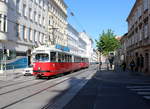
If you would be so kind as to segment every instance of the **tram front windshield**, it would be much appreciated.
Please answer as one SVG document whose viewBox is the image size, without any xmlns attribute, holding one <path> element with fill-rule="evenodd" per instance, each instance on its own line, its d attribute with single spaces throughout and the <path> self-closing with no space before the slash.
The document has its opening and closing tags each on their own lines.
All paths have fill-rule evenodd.
<svg viewBox="0 0 150 109">
<path fill-rule="evenodd" d="M 39 53 L 41 54 L 36 54 L 35 57 L 35 61 L 36 61 L 40 62 L 38 61 L 43 62 L 49 61 L 49 55 L 45 53 Z"/>
</svg>

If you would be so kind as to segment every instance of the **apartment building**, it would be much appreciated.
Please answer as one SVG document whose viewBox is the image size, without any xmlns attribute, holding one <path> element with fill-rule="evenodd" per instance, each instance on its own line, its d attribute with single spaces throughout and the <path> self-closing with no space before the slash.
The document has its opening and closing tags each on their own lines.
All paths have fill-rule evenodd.
<svg viewBox="0 0 150 109">
<path fill-rule="evenodd" d="M 89 57 L 89 61 L 91 62 L 92 59 L 92 52 L 93 52 L 93 44 L 94 43 L 93 41 L 90 37 L 86 32 L 80 32 L 80 35 L 79 36 L 85 42 L 85 46 L 83 45 L 80 47 L 83 48 L 84 52 L 82 53 L 85 56 Z M 81 44 L 83 44 L 82 41 Z M 84 48 L 83 47 L 84 47 Z"/>
<path fill-rule="evenodd" d="M 79 33 L 72 25 L 68 24 L 67 27 L 67 32 L 68 42 L 67 40 L 68 44 L 67 44 L 70 49 L 70 52 L 77 55 L 83 51 L 80 51 L 79 49 L 79 45 L 82 45 L 80 44 L 79 43 Z M 81 43 L 84 44 L 85 44 L 85 42 Z"/>
<path fill-rule="evenodd" d="M 114 64 L 117 66 L 120 66 L 125 60 L 126 62 L 126 53 L 127 55 L 126 50 L 126 45 L 125 41 L 127 36 L 127 33 L 125 34 L 121 37 L 116 37 L 116 39 L 120 41 L 120 45 L 122 45 L 114 52 L 115 56 Z"/>
<path fill-rule="evenodd" d="M 135 61 L 136 65 L 136 66 L 135 70 L 141 72 L 149 73 L 150 75 L 150 15 L 150 1 L 148 0 L 136 0 L 136 1 L 127 19 L 128 25 L 128 36 L 126 38 L 126 44 L 127 56 L 126 56 L 128 64 L 129 64 L 132 59 Z"/>
<path fill-rule="evenodd" d="M 93 48 L 93 41 L 89 36 L 87 33 L 83 32 L 78 32 L 72 25 L 68 24 L 67 29 L 68 45 L 69 49 L 70 47 L 70 52 L 77 55 L 83 56 L 89 58 L 89 61 L 92 62 L 97 62 L 98 60 L 97 54 L 95 50 Z"/>
<path fill-rule="evenodd" d="M 1 70 L 9 68 L 19 68 L 26 67 L 28 62 L 31 60 L 25 57 L 30 54 L 29 51 L 33 48 L 45 44 L 46 38 L 48 33 L 47 32 L 48 16 L 47 12 L 48 12 L 47 0 L 0 0 L 0 52 L 0 66 Z M 3 64 L 8 64 L 9 62 L 9 67 Z"/>
<path fill-rule="evenodd" d="M 23 65 L 18 67 L 20 68 L 25 67 L 26 67 L 30 60 L 29 58 L 30 56 L 30 52 L 31 52 L 33 48 L 43 45 L 47 45 L 52 46 L 59 49 L 63 49 L 65 51 L 70 51 L 69 47 L 67 46 L 68 42 L 67 33 L 67 6 L 64 1 L 65 0 L 0 0 L 0 52 L 0 70 L 2 70 L 6 69 L 8 62 L 10 67 L 11 65 L 13 69 L 14 68 L 19 68 L 16 66 L 19 65 Z M 81 39 L 79 39 L 83 44 L 80 43 L 81 49 L 86 43 Z M 78 51 L 85 52 L 81 50 L 80 50 Z M 28 58 L 26 58 L 27 56 L 28 54 Z M 17 62 L 22 62 L 20 63 Z"/>
<path fill-rule="evenodd" d="M 67 26 L 67 6 L 63 0 L 47 0 L 49 1 L 48 8 L 48 16 L 49 20 L 48 27 L 49 37 L 50 45 L 56 45 L 63 46 L 67 46 L 67 36 L 66 32 Z"/>
<path fill-rule="evenodd" d="M 93 49 L 91 57 L 91 64 L 95 64 L 99 62 L 100 61 L 102 60 L 98 58 L 100 57 L 98 52 L 99 51 L 97 51 L 94 49 Z"/>
</svg>

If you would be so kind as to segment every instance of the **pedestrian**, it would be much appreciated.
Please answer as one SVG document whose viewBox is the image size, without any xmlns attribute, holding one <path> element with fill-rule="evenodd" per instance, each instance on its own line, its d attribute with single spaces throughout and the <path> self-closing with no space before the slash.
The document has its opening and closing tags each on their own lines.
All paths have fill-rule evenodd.
<svg viewBox="0 0 150 109">
<path fill-rule="evenodd" d="M 135 63 L 133 59 L 132 60 L 130 63 L 130 67 L 132 72 L 134 71 Z"/>
<path fill-rule="evenodd" d="M 109 60 L 111 71 L 113 67 L 113 65 L 114 57 L 110 57 L 112 58 L 109 58 Z"/>
<path fill-rule="evenodd" d="M 124 61 L 121 66 L 122 66 L 123 71 L 126 71 L 126 62 Z"/>
<path fill-rule="evenodd" d="M 140 71 L 141 73 L 144 66 L 144 58 L 141 53 L 140 58 Z"/>
<path fill-rule="evenodd" d="M 135 57 L 136 61 L 135 66 L 135 71 L 138 72 L 139 71 L 140 63 L 140 58 L 138 53 L 136 53 L 136 59 Z"/>
</svg>

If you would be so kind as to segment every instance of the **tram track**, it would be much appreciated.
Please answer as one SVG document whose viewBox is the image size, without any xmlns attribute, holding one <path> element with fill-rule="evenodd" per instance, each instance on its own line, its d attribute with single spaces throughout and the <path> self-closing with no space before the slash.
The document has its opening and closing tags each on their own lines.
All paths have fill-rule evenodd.
<svg viewBox="0 0 150 109">
<path fill-rule="evenodd" d="M 76 76 L 83 74 L 81 73 L 84 73 L 89 70 L 91 69 L 85 69 L 87 70 L 83 70 L 75 73 L 72 73 L 68 76 L 69 75 L 65 76 L 65 78 L 60 81 L 55 81 L 57 82 L 47 87 L 45 87 L 42 89 L 40 89 L 33 93 L 20 98 L 19 99 L 12 102 L 8 104 L 1 107 L 0 108 L 3 109 L 4 109 L 16 104 L 29 98 L 39 94 L 45 91 L 58 85 L 64 82 L 70 80 L 68 79 L 72 79 L 70 78 Z M 27 85 L 26 87 L 20 88 L 19 87 L 20 90 L 28 87 L 29 88 Z M 17 89 L 13 91 L 19 91 Z M 36 87 L 38 84 L 39 83 L 36 83 Z M 12 92 L 8 92 L 6 93 L 10 93 Z"/>
<path fill-rule="evenodd" d="M 35 80 L 36 79 L 30 79 L 32 80 L 27 80 L 19 82 L 14 82 L 16 83 L 9 84 L 2 86 L 0 86 L 0 89 L 5 88 L 11 86 L 20 85 L 18 84 L 23 84 L 23 83 Z"/>
<path fill-rule="evenodd" d="M 0 93 L 0 96 L 5 94 L 14 92 L 28 87 L 32 86 L 37 85 L 46 81 L 47 80 L 43 81 L 42 81 L 28 85 L 26 85 L 26 86 L 14 89 L 3 93 Z"/>
</svg>

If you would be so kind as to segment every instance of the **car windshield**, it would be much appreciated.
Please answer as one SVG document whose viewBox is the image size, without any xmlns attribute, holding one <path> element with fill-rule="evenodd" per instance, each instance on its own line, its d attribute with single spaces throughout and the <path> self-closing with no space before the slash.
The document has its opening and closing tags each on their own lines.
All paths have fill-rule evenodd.
<svg viewBox="0 0 150 109">
<path fill-rule="evenodd" d="M 45 53 L 39 53 L 41 54 L 36 54 L 35 57 L 35 61 L 37 61 L 44 62 L 42 61 L 46 62 L 44 61 L 49 61 L 49 55 Z"/>
</svg>

